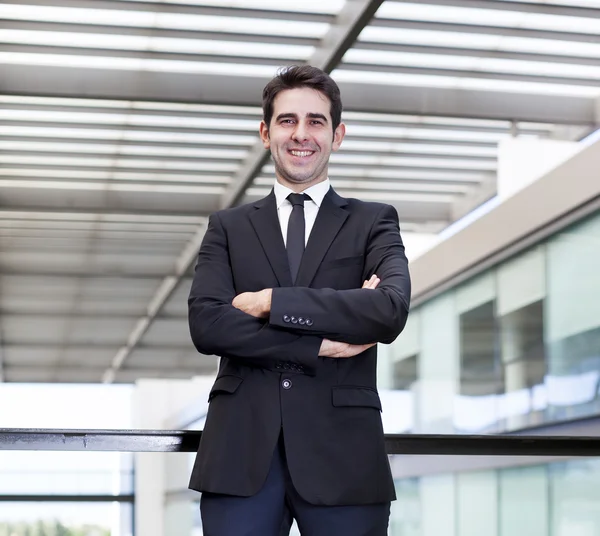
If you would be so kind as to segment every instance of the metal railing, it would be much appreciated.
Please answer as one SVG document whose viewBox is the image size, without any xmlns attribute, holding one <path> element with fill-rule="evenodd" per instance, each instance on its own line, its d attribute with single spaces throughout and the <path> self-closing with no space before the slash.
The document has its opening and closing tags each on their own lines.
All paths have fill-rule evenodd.
<svg viewBox="0 0 600 536">
<path fill-rule="evenodd" d="M 494 456 L 600 456 L 600 437 L 577 436 L 471 435 L 393 434 L 386 434 L 385 439 L 387 453 L 391 455 L 443 455 Z M 123 430 L 0 429 L 0 450 L 91 451 L 156 452 L 195 452 L 198 447 L 202 431 Z"/>
</svg>

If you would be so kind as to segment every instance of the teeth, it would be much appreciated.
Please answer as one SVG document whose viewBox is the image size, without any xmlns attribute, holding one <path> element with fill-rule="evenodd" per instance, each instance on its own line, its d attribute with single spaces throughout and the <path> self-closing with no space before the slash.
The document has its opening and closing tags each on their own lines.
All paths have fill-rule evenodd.
<svg viewBox="0 0 600 536">
<path fill-rule="evenodd" d="M 312 151 L 296 151 L 292 150 L 291 153 L 291 154 L 295 156 L 304 157 L 308 156 L 312 154 Z"/>
</svg>

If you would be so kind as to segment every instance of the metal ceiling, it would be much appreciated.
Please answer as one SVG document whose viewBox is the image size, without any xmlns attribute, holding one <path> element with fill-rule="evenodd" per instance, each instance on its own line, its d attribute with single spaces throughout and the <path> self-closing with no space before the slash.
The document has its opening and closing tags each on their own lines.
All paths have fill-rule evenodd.
<svg viewBox="0 0 600 536">
<path fill-rule="evenodd" d="M 131 382 L 140 377 L 186 377 L 215 371 L 216 359 L 199 357 L 189 342 L 186 301 L 192 269 L 208 213 L 267 194 L 273 181 L 273 169 L 257 135 L 262 87 L 280 65 L 307 62 L 332 72 L 342 90 L 348 134 L 340 152 L 331 156 L 331 181 L 342 195 L 389 202 L 398 207 L 404 231 L 438 232 L 495 192 L 497 143 L 511 136 L 578 140 L 597 127 L 600 113 L 600 0 L 529 2 L 506 0 L 414 0 L 410 2 L 354 0 L 286 2 L 270 0 L 157 1 L 119 0 L 8 1 L 0 5 L 0 377 L 7 381 Z"/>
</svg>

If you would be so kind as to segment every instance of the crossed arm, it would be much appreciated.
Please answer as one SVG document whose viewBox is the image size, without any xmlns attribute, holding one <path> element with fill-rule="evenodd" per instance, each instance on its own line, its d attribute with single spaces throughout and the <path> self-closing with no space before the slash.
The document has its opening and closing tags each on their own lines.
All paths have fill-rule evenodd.
<svg viewBox="0 0 600 536">
<path fill-rule="evenodd" d="M 272 293 L 272 289 L 265 289 L 257 292 L 247 292 L 237 295 L 233 300 L 232 305 L 243 312 L 257 318 L 268 318 L 271 311 Z M 321 344 L 318 355 L 321 357 L 340 358 L 346 358 L 353 357 L 363 352 L 376 344 L 375 342 L 364 344 L 352 344 L 341 341 L 334 341 L 324 338 Z M 365 280 L 361 289 L 374 290 L 380 282 L 380 279 L 374 274 L 369 280 Z"/>
<path fill-rule="evenodd" d="M 263 368 L 272 369 L 282 361 L 299 364 L 307 374 L 314 374 L 318 356 L 342 358 L 355 356 L 378 342 L 391 342 L 402 329 L 406 321 L 410 292 L 407 263 L 399 233 L 397 213 L 388 206 L 378 217 L 371 231 L 365 255 L 365 269 L 375 275 L 359 289 L 344 290 L 304 288 L 300 287 L 265 289 L 259 292 L 236 295 L 230 261 L 227 237 L 218 213 L 212 216 L 199 254 L 189 299 L 189 322 L 192 341 L 201 353 L 218 355 Z M 320 319 L 311 328 L 278 324 L 281 315 L 270 315 L 271 312 L 295 302 L 306 309 L 306 316 Z"/>
</svg>

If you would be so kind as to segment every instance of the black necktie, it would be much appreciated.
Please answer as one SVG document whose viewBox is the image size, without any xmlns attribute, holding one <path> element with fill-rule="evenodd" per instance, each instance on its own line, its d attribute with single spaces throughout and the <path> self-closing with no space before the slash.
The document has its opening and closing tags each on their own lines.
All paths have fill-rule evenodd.
<svg viewBox="0 0 600 536">
<path fill-rule="evenodd" d="M 311 198 L 306 194 L 298 194 L 292 193 L 287 196 L 287 198 L 293 206 L 291 214 L 288 222 L 286 246 L 292 281 L 295 282 L 305 247 L 305 228 L 304 205 L 304 200 Z"/>
</svg>

